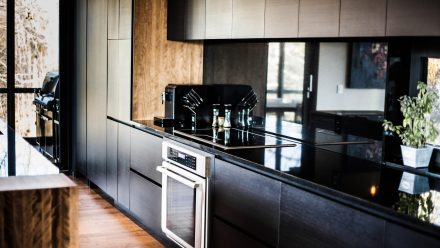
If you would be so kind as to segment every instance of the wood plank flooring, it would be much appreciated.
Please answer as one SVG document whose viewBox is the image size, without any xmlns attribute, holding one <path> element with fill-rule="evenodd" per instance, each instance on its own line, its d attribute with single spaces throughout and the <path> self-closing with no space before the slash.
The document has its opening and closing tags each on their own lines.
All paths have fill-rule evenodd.
<svg viewBox="0 0 440 248">
<path fill-rule="evenodd" d="M 160 247 L 164 247 L 162 244 L 127 217 L 98 194 L 87 186 L 83 181 L 75 180 L 78 185 L 78 201 L 79 219 L 78 223 L 79 229 L 79 248 L 97 247 L 104 248 L 132 248 L 149 247 L 153 248 Z"/>
</svg>

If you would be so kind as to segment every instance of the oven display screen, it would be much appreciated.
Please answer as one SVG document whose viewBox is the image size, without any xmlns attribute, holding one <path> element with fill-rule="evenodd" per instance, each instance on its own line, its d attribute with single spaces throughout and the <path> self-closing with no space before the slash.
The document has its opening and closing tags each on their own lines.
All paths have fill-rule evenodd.
<svg viewBox="0 0 440 248">
<path fill-rule="evenodd" d="M 177 163 L 178 165 L 186 167 L 191 169 L 196 170 L 196 157 L 189 155 L 177 150 L 170 147 L 171 148 L 168 148 L 167 158 Z"/>
</svg>

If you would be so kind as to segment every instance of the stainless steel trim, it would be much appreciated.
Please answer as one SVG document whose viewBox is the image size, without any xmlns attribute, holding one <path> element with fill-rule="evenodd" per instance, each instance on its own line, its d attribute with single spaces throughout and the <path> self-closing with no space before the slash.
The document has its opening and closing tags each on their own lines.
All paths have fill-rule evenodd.
<svg viewBox="0 0 440 248">
<path fill-rule="evenodd" d="M 190 181 L 190 180 L 183 178 L 185 177 L 179 176 L 179 175 L 172 172 L 170 172 L 165 168 L 167 167 L 159 166 L 157 167 L 157 171 L 161 172 L 161 173 L 178 181 L 184 184 L 189 187 L 193 188 L 194 189 L 199 186 L 199 183 L 195 183 Z"/>
</svg>

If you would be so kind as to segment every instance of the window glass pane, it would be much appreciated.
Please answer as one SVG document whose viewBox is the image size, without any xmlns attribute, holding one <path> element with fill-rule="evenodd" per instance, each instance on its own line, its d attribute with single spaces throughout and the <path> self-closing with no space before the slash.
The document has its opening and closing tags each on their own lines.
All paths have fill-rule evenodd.
<svg viewBox="0 0 440 248">
<path fill-rule="evenodd" d="M 0 88 L 6 88 L 7 86 L 7 57 L 6 44 L 7 40 L 6 38 L 7 34 L 6 29 L 6 0 L 0 0 Z"/>
<path fill-rule="evenodd" d="M 33 103 L 34 97 L 35 97 L 33 93 L 25 94 L 21 94 L 17 93 L 15 96 L 15 118 L 16 132 L 23 137 L 36 137 L 36 109 Z"/>
<path fill-rule="evenodd" d="M 16 0 L 15 3 L 15 51 L 16 65 L 15 86 L 18 88 L 40 88 L 47 71 L 58 71 L 59 59 L 59 0 Z"/>
</svg>

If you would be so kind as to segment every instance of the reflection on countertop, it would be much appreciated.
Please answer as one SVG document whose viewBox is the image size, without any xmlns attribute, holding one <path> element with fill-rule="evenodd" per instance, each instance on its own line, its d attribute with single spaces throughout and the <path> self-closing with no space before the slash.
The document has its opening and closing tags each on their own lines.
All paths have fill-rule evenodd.
<svg viewBox="0 0 440 248">
<path fill-rule="evenodd" d="M 10 128 L 2 121 L 0 121 L 0 131 L 3 133 L 0 137 L 0 177 L 17 176 L 26 176 L 41 175 L 58 174 L 60 173 L 59 169 L 54 165 L 31 145 L 19 135 L 16 135 L 15 131 Z M 14 159 L 10 160 L 9 156 L 10 156 L 9 152 L 14 152 L 9 150 L 8 141 L 9 140 L 16 143 L 13 147 L 15 150 Z M 12 160 L 15 164 L 10 164 Z"/>
</svg>

